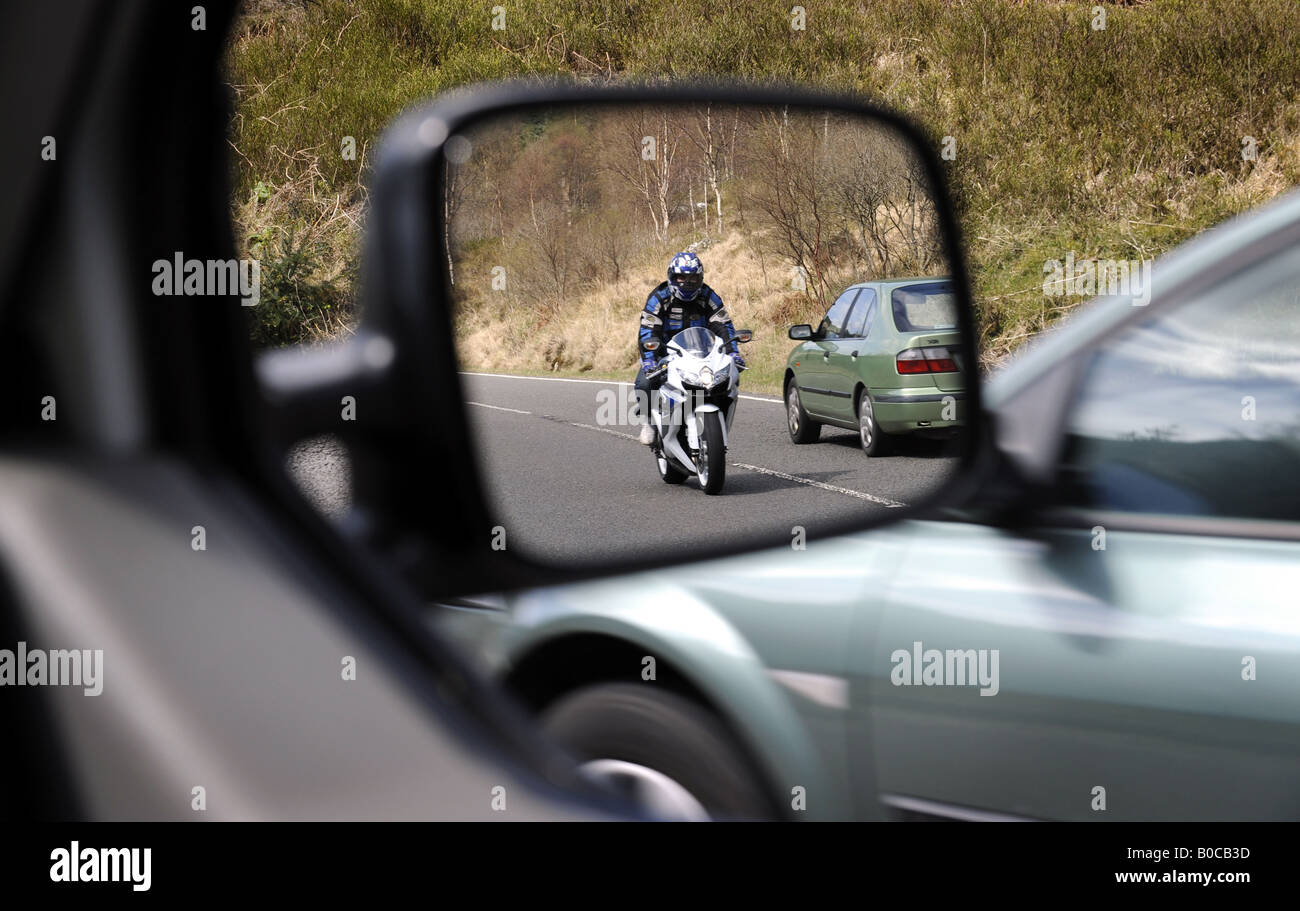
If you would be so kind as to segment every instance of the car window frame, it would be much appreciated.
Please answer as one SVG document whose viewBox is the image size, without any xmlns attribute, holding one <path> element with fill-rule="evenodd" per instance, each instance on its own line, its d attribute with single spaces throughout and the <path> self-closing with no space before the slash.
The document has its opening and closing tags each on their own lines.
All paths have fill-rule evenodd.
<svg viewBox="0 0 1300 911">
<path fill-rule="evenodd" d="M 865 287 L 860 289 L 849 315 L 845 322 L 845 339 L 858 340 L 866 340 L 870 335 L 871 323 L 877 310 L 879 296 L 873 287 Z M 864 317 L 860 335 L 850 330 L 852 322 L 863 302 L 862 294 L 870 294 L 870 299 L 866 304 Z"/>
<path fill-rule="evenodd" d="M 1033 484 L 1034 489 L 1049 494 L 1063 482 L 1064 452 L 1070 417 L 1087 393 L 1087 378 L 1093 358 L 1112 341 L 1155 314 L 1164 315 L 1244 278 L 1247 274 L 1300 248 L 1300 218 L 1271 233 L 1265 241 L 1235 250 L 1169 289 L 1164 299 L 1154 298 L 1148 305 L 1132 305 L 1133 312 L 1078 349 L 1053 369 L 1068 376 L 1069 391 L 1060 401 L 1055 430 L 1059 449 L 1048 484 Z M 1053 528 L 1102 527 L 1108 530 L 1287 542 L 1300 541 L 1300 521 L 1117 511 L 1098 507 L 1061 504 L 1051 500 L 1031 508 L 1038 515 L 1034 524 Z M 1049 382 L 1049 374 L 1039 378 L 1039 383 Z"/>
<path fill-rule="evenodd" d="M 955 331 L 957 327 L 918 327 L 911 324 L 911 319 L 907 320 L 910 328 L 904 328 L 898 325 L 899 309 L 899 302 L 895 296 L 902 290 L 917 286 L 945 284 L 951 285 L 951 280 L 944 278 L 936 278 L 902 282 L 889 289 L 890 308 L 890 321 L 894 330 L 900 335 L 908 335 Z M 950 292 L 955 295 L 955 288 Z"/>
<path fill-rule="evenodd" d="M 828 309 L 822 319 L 814 336 L 814 340 L 821 341 L 834 341 L 847 337 L 841 334 L 830 335 L 826 333 L 831 311 L 848 295 L 852 292 L 853 296 L 850 301 L 842 324 L 846 327 L 850 321 L 858 299 L 863 289 L 859 287 L 850 287 L 837 296 Z"/>
<path fill-rule="evenodd" d="M 1159 327 L 1162 322 L 1176 319 L 1190 308 L 1202 310 L 1202 316 L 1212 314 L 1224 300 L 1242 304 L 1283 291 L 1294 296 L 1300 288 L 1300 251 L 1281 251 L 1271 258 L 1205 289 L 1156 314 L 1149 314 L 1147 320 L 1127 324 L 1124 329 L 1109 336 L 1104 344 L 1093 349 L 1082 365 L 1080 393 L 1074 397 L 1065 415 L 1066 436 L 1058 466 L 1058 475 L 1062 481 L 1056 488 L 1058 496 L 1078 494 L 1078 484 L 1098 475 L 1108 466 L 1123 466 L 1124 460 L 1097 458 L 1089 462 L 1085 440 L 1071 432 L 1075 417 L 1087 409 L 1100 371 L 1106 369 L 1106 357 L 1134 333 L 1144 331 L 1144 327 Z M 1300 514 L 1294 518 L 1243 514 L 1223 514 L 1212 512 L 1163 512 L 1152 509 L 1126 509 L 1075 502 L 1068 506 L 1147 515 L 1172 515 L 1216 519 L 1234 519 L 1252 521 L 1300 522 Z M 1204 486 L 1178 487 L 1180 491 L 1204 497 L 1207 490 Z M 1237 382 L 1239 377 L 1233 376 L 1225 380 L 1225 386 Z M 1300 391 L 1300 383 L 1292 382 L 1291 387 Z M 1172 462 L 1171 467 L 1178 470 L 1180 463 Z M 1265 445 L 1265 440 L 1254 440 L 1259 445 Z"/>
</svg>

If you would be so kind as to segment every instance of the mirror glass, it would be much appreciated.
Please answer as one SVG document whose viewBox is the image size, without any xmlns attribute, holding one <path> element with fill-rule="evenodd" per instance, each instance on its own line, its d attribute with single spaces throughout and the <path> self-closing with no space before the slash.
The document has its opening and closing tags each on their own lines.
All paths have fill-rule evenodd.
<svg viewBox="0 0 1300 911">
<path fill-rule="evenodd" d="M 922 162 L 907 141 L 887 124 L 856 114 L 782 106 L 701 104 L 556 106 L 495 116 L 449 138 L 445 147 L 445 250 L 463 387 L 485 478 L 500 524 L 500 544 L 536 559 L 567 564 L 689 553 L 730 542 L 794 545 L 829 528 L 918 502 L 953 474 L 963 445 L 966 372 L 948 258 Z M 810 337 L 791 340 L 791 326 L 810 324 Z"/>
</svg>

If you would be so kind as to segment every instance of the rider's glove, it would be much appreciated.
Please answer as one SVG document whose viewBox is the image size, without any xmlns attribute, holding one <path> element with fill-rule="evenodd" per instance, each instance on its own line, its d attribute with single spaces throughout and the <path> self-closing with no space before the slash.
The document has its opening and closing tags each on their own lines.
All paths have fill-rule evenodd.
<svg viewBox="0 0 1300 911">
<path fill-rule="evenodd" d="M 738 353 L 733 353 L 732 358 L 738 368 L 743 369 L 746 367 L 746 363 L 742 356 Z"/>
</svg>

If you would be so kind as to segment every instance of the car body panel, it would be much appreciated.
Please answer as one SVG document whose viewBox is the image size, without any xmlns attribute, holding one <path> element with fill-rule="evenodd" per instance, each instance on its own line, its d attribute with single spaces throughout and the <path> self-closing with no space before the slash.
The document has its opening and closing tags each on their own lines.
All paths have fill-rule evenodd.
<svg viewBox="0 0 1300 911">
<path fill-rule="evenodd" d="M 489 625 L 462 617 L 444 623 L 480 626 L 460 639 L 490 658 L 498 676 L 556 637 L 594 633 L 618 637 L 683 671 L 725 715 L 781 792 L 803 783 L 809 796 L 808 818 L 892 818 L 884 797 L 921 798 L 948 811 L 989 810 L 1010 818 L 1098 819 L 1093 788 L 1105 788 L 1107 819 L 1283 819 L 1300 817 L 1300 618 L 1289 601 L 1300 577 L 1300 544 L 1115 531 L 1103 553 L 1093 549 L 1089 530 L 1048 530 L 1031 536 L 965 523 L 908 521 L 891 528 L 821 543 L 807 551 L 769 551 L 682 573 L 670 583 L 651 573 L 614 583 L 594 583 L 522 594 Z M 991 699 L 972 687 L 893 686 L 891 654 L 918 641 L 926 647 L 999 650 L 999 692 Z M 1261 669 L 1257 680 L 1241 678 L 1246 656 Z"/>
<path fill-rule="evenodd" d="M 439 629 L 483 661 L 489 674 L 502 678 L 531 654 L 566 636 L 600 634 L 635 644 L 639 651 L 679 670 L 718 709 L 755 757 L 762 757 L 763 771 L 783 805 L 789 804 L 793 787 L 804 787 L 808 809 L 790 814 L 796 818 L 841 819 L 857 817 L 852 782 L 865 772 L 849 765 L 847 720 L 851 701 L 864 695 L 852 691 L 845 670 L 857 645 L 850 634 L 869 612 L 874 597 L 864 588 L 897 561 L 885 537 L 865 549 L 859 535 L 795 550 L 765 551 L 713 564 L 682 567 L 668 580 L 662 570 L 621 579 L 519 593 L 501 601 L 506 610 L 438 609 L 433 618 Z"/>
<path fill-rule="evenodd" d="M 895 533 L 902 545 L 873 656 L 862 656 L 862 673 L 877 673 L 867 726 L 874 736 L 856 745 L 855 765 L 873 765 L 881 793 L 920 796 L 957 807 L 991 808 L 1018 817 L 1059 819 L 1292 819 L 1300 817 L 1300 618 L 1293 604 L 1300 573 L 1300 543 L 1112 531 L 1099 551 L 1092 529 L 1051 529 L 1027 536 L 967 523 L 906 523 Z M 890 653 L 919 641 L 927 648 L 999 650 L 999 692 L 983 697 L 976 687 L 890 685 Z M 1244 679 L 1243 661 L 1261 669 L 1255 679 Z M 1094 805 L 1096 787 L 1105 788 L 1105 811 Z"/>
<path fill-rule="evenodd" d="M 855 417 L 857 379 L 855 369 L 859 357 L 864 354 L 867 347 L 866 340 L 861 338 L 842 338 L 827 342 L 829 355 L 825 383 L 830 395 L 831 417 L 842 422 L 852 422 Z"/>
<path fill-rule="evenodd" d="M 831 340 L 811 340 L 800 346 L 796 360 L 802 364 L 799 375 L 806 377 L 807 387 L 801 386 L 801 398 L 806 402 L 805 408 L 811 414 L 822 419 L 837 419 L 843 414 L 843 406 L 831 388 L 831 358 L 835 350 L 835 342 Z"/>
<path fill-rule="evenodd" d="M 825 419 L 842 419 L 847 410 L 843 400 L 845 393 L 837 389 L 833 380 L 836 370 L 832 360 L 838 356 L 837 338 L 819 338 L 815 337 L 799 344 L 788 358 L 788 364 L 798 363 L 801 393 L 805 408 L 810 414 Z M 861 286 L 851 286 L 839 294 L 815 332 L 821 332 L 832 311 L 848 302 L 843 321 L 846 325 L 861 294 Z"/>
<path fill-rule="evenodd" d="M 876 289 L 870 285 L 856 286 L 856 294 L 852 310 L 845 321 L 845 333 L 839 338 L 825 341 L 829 352 L 826 362 L 825 386 L 829 394 L 829 416 L 842 422 L 855 420 L 857 385 L 856 369 L 859 357 L 867 353 L 871 344 L 867 338 L 869 327 L 864 325 L 860 332 L 856 325 L 862 321 L 862 310 L 870 310 L 874 321 L 875 311 L 878 307 Z"/>
</svg>

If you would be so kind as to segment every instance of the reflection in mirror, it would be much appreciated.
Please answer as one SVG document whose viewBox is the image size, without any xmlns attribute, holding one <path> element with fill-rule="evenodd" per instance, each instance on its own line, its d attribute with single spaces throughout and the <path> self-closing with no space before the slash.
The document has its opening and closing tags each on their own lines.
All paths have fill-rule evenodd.
<svg viewBox="0 0 1300 911">
<path fill-rule="evenodd" d="M 922 162 L 892 127 L 861 116 L 817 109 L 701 104 L 554 107 L 498 116 L 448 139 L 445 176 L 446 262 L 455 304 L 456 337 L 469 413 L 504 543 L 534 558 L 567 564 L 688 554 L 730 542 L 786 542 L 797 548 L 823 528 L 916 503 L 953 474 L 962 445 L 965 373 L 947 257 Z"/>
</svg>

